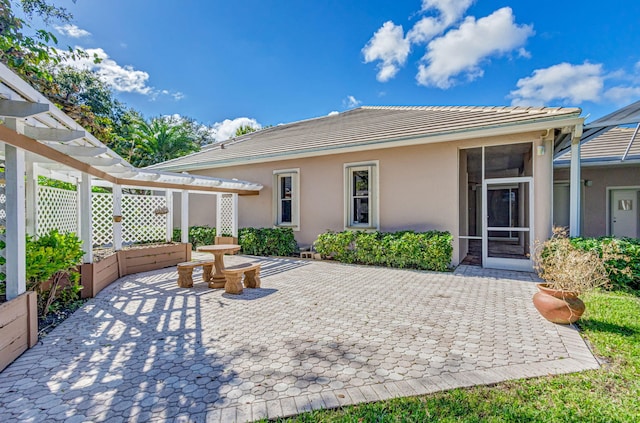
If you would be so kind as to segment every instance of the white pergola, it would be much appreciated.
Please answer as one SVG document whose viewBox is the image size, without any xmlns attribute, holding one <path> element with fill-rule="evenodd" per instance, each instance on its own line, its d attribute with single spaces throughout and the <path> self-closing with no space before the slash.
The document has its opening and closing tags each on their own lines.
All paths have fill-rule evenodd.
<svg viewBox="0 0 640 423">
<path fill-rule="evenodd" d="M 167 240 L 171 240 L 173 227 L 172 208 L 172 194 L 177 191 L 181 193 L 181 242 L 188 242 L 189 192 L 217 194 L 217 218 L 222 215 L 222 207 L 231 207 L 232 233 L 237 237 L 237 195 L 258 195 L 263 185 L 250 182 L 136 168 L 102 143 L 7 67 L 0 63 L 0 117 L 3 121 L 0 127 L 0 158 L 5 164 L 5 175 L 0 174 L 0 180 L 4 179 L 6 201 L 5 234 L 0 236 L 7 246 L 0 253 L 5 257 L 6 295 L 8 301 L 26 291 L 25 266 L 25 235 L 36 235 L 38 174 L 78 185 L 78 234 L 84 245 L 92 247 L 91 185 L 108 186 L 112 188 L 114 201 L 113 216 L 121 215 L 122 187 L 165 191 L 170 212 L 167 221 Z M 122 225 L 113 219 L 114 249 L 122 249 Z M 93 262 L 92 248 L 86 248 L 84 263 Z"/>
</svg>

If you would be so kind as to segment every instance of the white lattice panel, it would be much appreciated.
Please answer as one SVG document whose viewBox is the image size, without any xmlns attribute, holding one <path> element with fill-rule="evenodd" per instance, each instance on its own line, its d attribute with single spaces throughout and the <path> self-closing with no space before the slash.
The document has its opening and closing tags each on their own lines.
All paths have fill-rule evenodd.
<svg viewBox="0 0 640 423">
<path fill-rule="evenodd" d="M 56 228 L 60 233 L 76 233 L 78 226 L 78 214 L 77 191 L 67 190 L 44 186 L 38 186 L 37 193 L 37 205 L 38 209 L 37 222 L 37 235 L 41 236 Z"/>
<path fill-rule="evenodd" d="M 217 226 L 216 230 L 218 234 L 222 236 L 227 235 L 237 236 L 235 228 L 235 199 L 233 194 L 218 194 Z"/>
<path fill-rule="evenodd" d="M 0 281 L 4 281 L 6 277 L 5 271 L 6 255 L 6 236 L 5 232 L 6 222 L 6 210 L 5 179 L 3 170 L 0 174 Z M 0 161 L 0 167 L 4 170 L 5 161 Z"/>
<path fill-rule="evenodd" d="M 125 194 L 122 198 L 122 214 L 123 218 L 122 233 L 122 237 L 123 243 L 132 244 L 159 241 L 164 241 L 166 237 L 167 214 L 156 214 L 156 211 L 163 211 L 167 206 L 166 200 L 164 196 L 145 195 L 137 195 Z"/>
<path fill-rule="evenodd" d="M 111 246 L 113 243 L 113 195 L 109 193 L 92 193 L 92 223 L 93 245 L 96 246 Z"/>
</svg>

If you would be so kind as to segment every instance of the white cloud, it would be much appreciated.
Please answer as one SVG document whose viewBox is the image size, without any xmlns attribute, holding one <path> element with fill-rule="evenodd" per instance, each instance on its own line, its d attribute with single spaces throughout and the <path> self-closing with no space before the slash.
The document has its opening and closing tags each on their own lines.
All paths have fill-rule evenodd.
<svg viewBox="0 0 640 423">
<path fill-rule="evenodd" d="M 442 16 L 444 21 L 451 23 L 459 19 L 476 0 L 423 0 L 421 12 L 425 12 L 431 10 L 437 10 Z"/>
<path fill-rule="evenodd" d="M 580 65 L 575 65 L 568 63 L 560 63 L 547 68 L 534 70 L 532 76 L 521 78 L 517 83 L 518 88 L 510 93 L 512 100 L 512 105 L 545 105 L 555 101 L 574 104 L 579 104 L 585 101 L 599 101 L 602 95 L 605 77 L 602 64 L 585 63 Z"/>
<path fill-rule="evenodd" d="M 438 17 L 429 16 L 423 18 L 415 24 L 413 28 L 407 33 L 407 39 L 414 43 L 425 43 L 443 32 L 449 27 L 460 19 L 475 0 L 423 0 L 421 12 L 427 12 L 431 10 L 435 10 L 439 13 Z"/>
<path fill-rule="evenodd" d="M 387 21 L 383 25 L 373 36 L 362 50 L 366 64 L 379 60 L 377 79 L 381 82 L 385 82 L 394 77 L 399 70 L 405 63 L 410 50 L 410 42 L 404 38 L 404 32 L 402 26 L 395 25 L 392 21 Z"/>
<path fill-rule="evenodd" d="M 334 116 L 339 114 L 339 112 L 337 111 L 332 111 L 330 112 L 329 112 L 327 116 Z"/>
<path fill-rule="evenodd" d="M 108 56 L 108 54 L 101 48 L 95 48 L 93 49 L 84 49 L 89 56 L 80 58 L 67 60 L 65 64 L 78 69 L 86 69 L 94 71 L 101 79 L 117 91 L 133 93 L 133 92 L 145 95 L 151 95 L 155 91 L 148 85 L 149 75 L 147 72 L 138 70 L 129 65 L 122 66 Z M 94 63 L 94 57 L 96 57 L 101 61 L 98 63 Z M 156 91 L 156 94 L 163 93 L 160 91 Z"/>
<path fill-rule="evenodd" d="M 604 93 L 604 97 L 614 103 L 620 105 L 625 105 L 640 99 L 640 86 L 616 86 L 606 90 Z"/>
<path fill-rule="evenodd" d="M 224 141 L 235 136 L 236 130 L 242 126 L 249 126 L 256 129 L 261 129 L 262 125 L 256 121 L 256 119 L 245 117 L 241 117 L 232 120 L 228 119 L 221 122 L 217 122 L 212 125 L 210 130 L 213 138 L 216 141 Z"/>
<path fill-rule="evenodd" d="M 131 93 L 136 93 L 148 96 L 154 101 L 159 95 L 167 95 L 173 97 L 176 102 L 184 98 L 184 94 L 180 92 L 174 92 L 164 89 L 157 89 L 148 85 L 150 76 L 147 72 L 135 69 L 132 65 L 120 65 L 114 60 L 101 48 L 95 48 L 91 49 L 83 49 L 89 56 L 72 59 L 69 58 L 63 63 L 74 68 L 90 70 L 96 73 L 100 79 L 117 91 Z M 95 63 L 94 57 L 99 58 L 99 63 Z"/>
<path fill-rule="evenodd" d="M 359 106 L 363 102 L 350 95 L 348 95 L 343 101 L 343 106 L 346 108 L 354 108 Z"/>
<path fill-rule="evenodd" d="M 91 35 L 91 33 L 72 24 L 66 24 L 62 26 L 55 26 L 56 31 L 61 34 L 73 38 L 79 38 L 86 37 Z"/>
<path fill-rule="evenodd" d="M 528 25 L 519 25 L 514 22 L 514 17 L 510 8 L 506 7 L 496 11 L 488 16 L 477 20 L 473 17 L 467 17 L 457 29 L 451 30 L 444 35 L 431 41 L 428 45 L 416 78 L 419 84 L 426 86 L 434 86 L 444 89 L 449 88 L 457 82 L 455 78 L 463 75 L 468 80 L 473 80 L 483 75 L 483 71 L 479 64 L 489 57 L 503 55 L 521 47 L 534 32 L 532 27 Z"/>
</svg>

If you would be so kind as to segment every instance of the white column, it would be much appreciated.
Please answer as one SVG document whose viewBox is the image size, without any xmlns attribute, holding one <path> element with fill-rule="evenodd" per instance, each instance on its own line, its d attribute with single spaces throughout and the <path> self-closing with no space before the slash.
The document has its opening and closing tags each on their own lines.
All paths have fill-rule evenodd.
<svg viewBox="0 0 640 423">
<path fill-rule="evenodd" d="M 114 250 L 118 251 L 122 249 L 122 221 L 116 221 L 114 216 L 119 216 L 122 220 L 122 186 L 118 184 L 114 184 L 112 188 L 113 194 L 113 214 L 114 218 L 113 225 L 113 240 Z"/>
<path fill-rule="evenodd" d="M 166 238 L 167 242 L 171 242 L 173 237 L 173 195 L 172 191 L 166 191 L 165 194 L 166 201 L 166 205 L 168 209 L 166 225 Z"/>
<path fill-rule="evenodd" d="M 233 219 L 232 228 L 232 236 L 237 238 L 238 236 L 238 194 L 233 193 L 232 196 Z"/>
<path fill-rule="evenodd" d="M 38 206 L 37 202 L 38 186 L 38 181 L 37 164 L 30 160 L 26 161 L 26 231 L 28 235 L 37 236 L 37 226 Z"/>
<path fill-rule="evenodd" d="M 91 179 L 91 175 L 82 172 L 80 182 L 78 188 L 79 210 L 79 214 L 78 218 L 79 222 L 79 236 L 82 242 L 82 248 L 85 253 L 83 259 L 83 263 L 92 263 L 93 261 L 92 219 L 92 202 Z"/>
<path fill-rule="evenodd" d="M 5 249 L 6 259 L 5 271 L 6 279 L 6 299 L 11 300 L 26 291 L 25 240 L 26 233 L 25 214 L 25 151 L 7 144 L 5 148 L 5 163 L 6 227 L 6 245 Z"/>
<path fill-rule="evenodd" d="M 189 217 L 189 193 L 186 189 L 181 192 L 181 243 L 188 243 Z"/>
<path fill-rule="evenodd" d="M 570 236 L 574 237 L 580 235 L 581 224 L 580 219 L 581 212 L 580 208 L 581 202 L 581 171 L 580 148 L 580 137 L 572 133 L 570 173 Z"/>
</svg>

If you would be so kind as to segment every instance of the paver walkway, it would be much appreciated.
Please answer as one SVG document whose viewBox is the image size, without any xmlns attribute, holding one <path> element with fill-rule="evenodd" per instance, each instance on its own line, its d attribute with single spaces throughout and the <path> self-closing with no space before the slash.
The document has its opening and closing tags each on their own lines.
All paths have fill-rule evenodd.
<svg viewBox="0 0 640 423">
<path fill-rule="evenodd" d="M 509 379 L 578 371 L 599 366 L 574 328 L 551 324 L 539 316 L 530 299 L 536 289 L 529 274 L 485 272 L 477 268 L 460 267 L 456 273 L 431 273 L 293 260 L 263 259 L 262 287 L 233 297 L 197 281 L 193 289 L 178 288 L 175 268 L 128 276 L 109 286 L 0 374 L 0 411 L 3 421 L 37 422 L 44 421 L 191 421 L 232 422 L 291 415 L 310 410 L 426 393 L 457 387 L 494 383 Z M 236 256 L 226 259 L 228 265 L 257 258 Z"/>
</svg>

